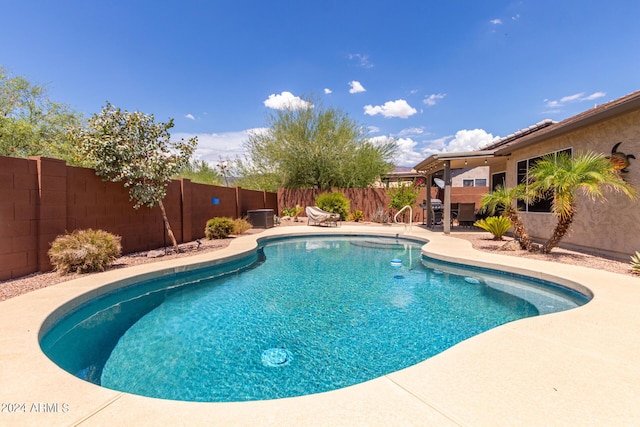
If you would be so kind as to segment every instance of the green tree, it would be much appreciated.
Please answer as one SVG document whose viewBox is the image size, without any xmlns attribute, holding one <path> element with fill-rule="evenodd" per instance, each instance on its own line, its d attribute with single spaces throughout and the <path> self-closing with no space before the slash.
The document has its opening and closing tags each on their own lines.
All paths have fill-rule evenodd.
<svg viewBox="0 0 640 427">
<path fill-rule="evenodd" d="M 177 176 L 178 177 L 189 179 L 194 183 L 198 183 L 216 185 L 222 185 L 223 181 L 222 177 L 219 172 L 203 160 L 198 160 L 194 159 L 181 169 Z"/>
<path fill-rule="evenodd" d="M 280 175 L 272 170 L 265 164 L 261 162 L 254 162 L 246 154 L 244 160 L 237 159 L 228 163 L 227 173 L 231 178 L 236 186 L 248 189 L 275 192 L 282 187 L 282 181 Z"/>
<path fill-rule="evenodd" d="M 636 199 L 636 190 L 622 178 L 609 159 L 602 154 L 588 152 L 572 157 L 566 152 L 547 154 L 531 168 L 528 173 L 529 189 L 538 199 L 551 195 L 552 199 L 551 210 L 557 222 L 550 238 L 542 247 L 542 252 L 549 253 L 561 240 L 568 231 L 575 217 L 577 210 L 578 193 L 582 193 L 590 200 L 606 200 L 603 190 L 618 191 L 626 195 L 631 199 Z"/>
<path fill-rule="evenodd" d="M 396 187 L 390 188 L 387 192 L 390 198 L 389 208 L 398 211 L 407 205 L 413 207 L 415 206 L 420 190 L 419 186 L 415 183 L 401 183 Z M 406 210 L 402 215 L 404 221 L 407 214 Z"/>
<path fill-rule="evenodd" d="M 176 251 L 178 251 L 178 245 L 170 226 L 162 200 L 165 196 L 167 186 L 172 177 L 188 165 L 197 144 L 197 137 L 187 140 L 171 141 L 169 131 L 173 126 L 173 118 L 167 123 L 155 123 L 154 116 L 138 112 L 121 111 L 108 102 L 102 111 L 91 118 L 86 128 L 79 128 L 75 130 L 74 136 L 79 146 L 80 150 L 102 178 L 113 182 L 123 182 L 125 187 L 129 187 L 130 198 L 135 201 L 134 207 L 159 205 L 167 232 L 170 237 Z"/>
<path fill-rule="evenodd" d="M 367 187 L 374 183 L 379 176 L 390 171 L 393 167 L 391 162 L 396 150 L 394 141 L 378 143 L 371 140 L 365 132 L 365 128 L 352 120 L 343 111 L 333 108 L 325 108 L 310 98 L 304 108 L 289 108 L 267 115 L 267 131 L 251 133 L 244 145 L 247 155 L 244 162 L 240 162 L 238 173 L 254 177 L 265 176 L 270 177 L 269 190 L 280 188 L 313 188 L 328 189 L 332 187 Z"/>
<path fill-rule="evenodd" d="M 81 116 L 65 105 L 53 102 L 49 100 L 45 86 L 33 84 L 23 77 L 17 76 L 11 76 L 5 68 L 0 66 L 0 155 L 19 157 L 38 155 L 60 158 L 71 164 L 82 164 L 82 157 L 77 154 L 76 147 L 71 143 L 67 129 L 78 125 L 81 121 Z"/>
<path fill-rule="evenodd" d="M 526 196 L 525 192 L 526 188 L 523 184 L 512 188 L 507 188 L 503 186 L 499 186 L 491 192 L 483 196 L 481 200 L 481 210 L 491 215 L 497 212 L 506 217 L 511 221 L 516 239 L 519 243 L 522 249 L 529 251 L 533 250 L 534 247 L 518 213 L 516 202 L 519 200 L 524 200 Z"/>
</svg>

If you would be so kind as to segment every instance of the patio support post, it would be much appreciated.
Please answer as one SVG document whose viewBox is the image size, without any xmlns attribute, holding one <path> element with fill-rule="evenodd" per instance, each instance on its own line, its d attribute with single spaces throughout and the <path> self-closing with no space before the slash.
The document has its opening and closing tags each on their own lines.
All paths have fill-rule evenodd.
<svg viewBox="0 0 640 427">
<path fill-rule="evenodd" d="M 427 227 L 431 227 L 434 219 L 433 214 L 431 199 L 431 188 L 432 174 L 429 173 L 425 176 L 427 185 L 426 186 L 426 202 L 427 222 L 426 220 Z"/>
<path fill-rule="evenodd" d="M 451 224 L 451 177 L 450 160 L 446 160 L 444 163 L 444 199 L 443 203 L 444 207 L 443 222 L 444 234 L 450 234 Z"/>
</svg>

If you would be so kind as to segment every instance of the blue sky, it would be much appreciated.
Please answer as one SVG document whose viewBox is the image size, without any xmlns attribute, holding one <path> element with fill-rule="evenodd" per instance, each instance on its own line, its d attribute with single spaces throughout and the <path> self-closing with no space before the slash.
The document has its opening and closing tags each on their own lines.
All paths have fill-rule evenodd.
<svg viewBox="0 0 640 427">
<path fill-rule="evenodd" d="M 173 137 L 199 136 L 198 156 L 212 163 L 241 154 L 247 132 L 265 127 L 265 114 L 312 95 L 325 106 L 340 108 L 368 129 L 372 138 L 395 138 L 400 148 L 397 165 L 412 166 L 434 152 L 471 150 L 547 118 L 558 121 L 640 89 L 640 3 L 635 0 L 567 0 L 479 1 L 469 0 L 355 1 L 347 0 L 303 1 L 299 0 L 153 1 L 62 1 L 0 0 L 0 64 L 35 83 L 46 84 L 52 100 L 67 104 L 87 117 L 100 111 L 107 100 L 123 109 L 154 114 L 157 121 L 175 120 Z"/>
</svg>

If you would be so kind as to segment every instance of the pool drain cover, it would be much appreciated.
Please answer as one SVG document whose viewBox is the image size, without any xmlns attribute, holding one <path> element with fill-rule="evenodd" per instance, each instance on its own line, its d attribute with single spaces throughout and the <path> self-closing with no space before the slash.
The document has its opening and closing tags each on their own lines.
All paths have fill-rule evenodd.
<svg viewBox="0 0 640 427">
<path fill-rule="evenodd" d="M 289 364 L 292 359 L 292 355 L 290 351 L 286 349 L 282 348 L 272 348 L 264 351 L 261 358 L 263 365 L 271 367 L 276 367 L 285 366 Z"/>
</svg>

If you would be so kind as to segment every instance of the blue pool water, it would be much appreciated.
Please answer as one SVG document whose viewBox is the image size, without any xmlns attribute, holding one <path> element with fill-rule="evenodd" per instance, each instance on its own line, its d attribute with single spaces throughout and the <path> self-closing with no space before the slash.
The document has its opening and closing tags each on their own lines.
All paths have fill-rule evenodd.
<svg viewBox="0 0 640 427">
<path fill-rule="evenodd" d="M 281 398 L 327 391 L 363 382 L 423 361 L 461 341 L 502 324 L 522 318 L 572 308 L 585 303 L 588 298 L 556 286 L 483 270 L 432 262 L 420 256 L 423 243 L 384 237 L 345 237 L 292 238 L 269 241 L 261 251 L 249 257 L 220 266 L 181 275 L 172 275 L 119 290 L 83 306 L 56 323 L 40 341 L 45 353 L 68 372 L 105 387 L 146 396 L 188 401 L 240 401 Z"/>
</svg>

